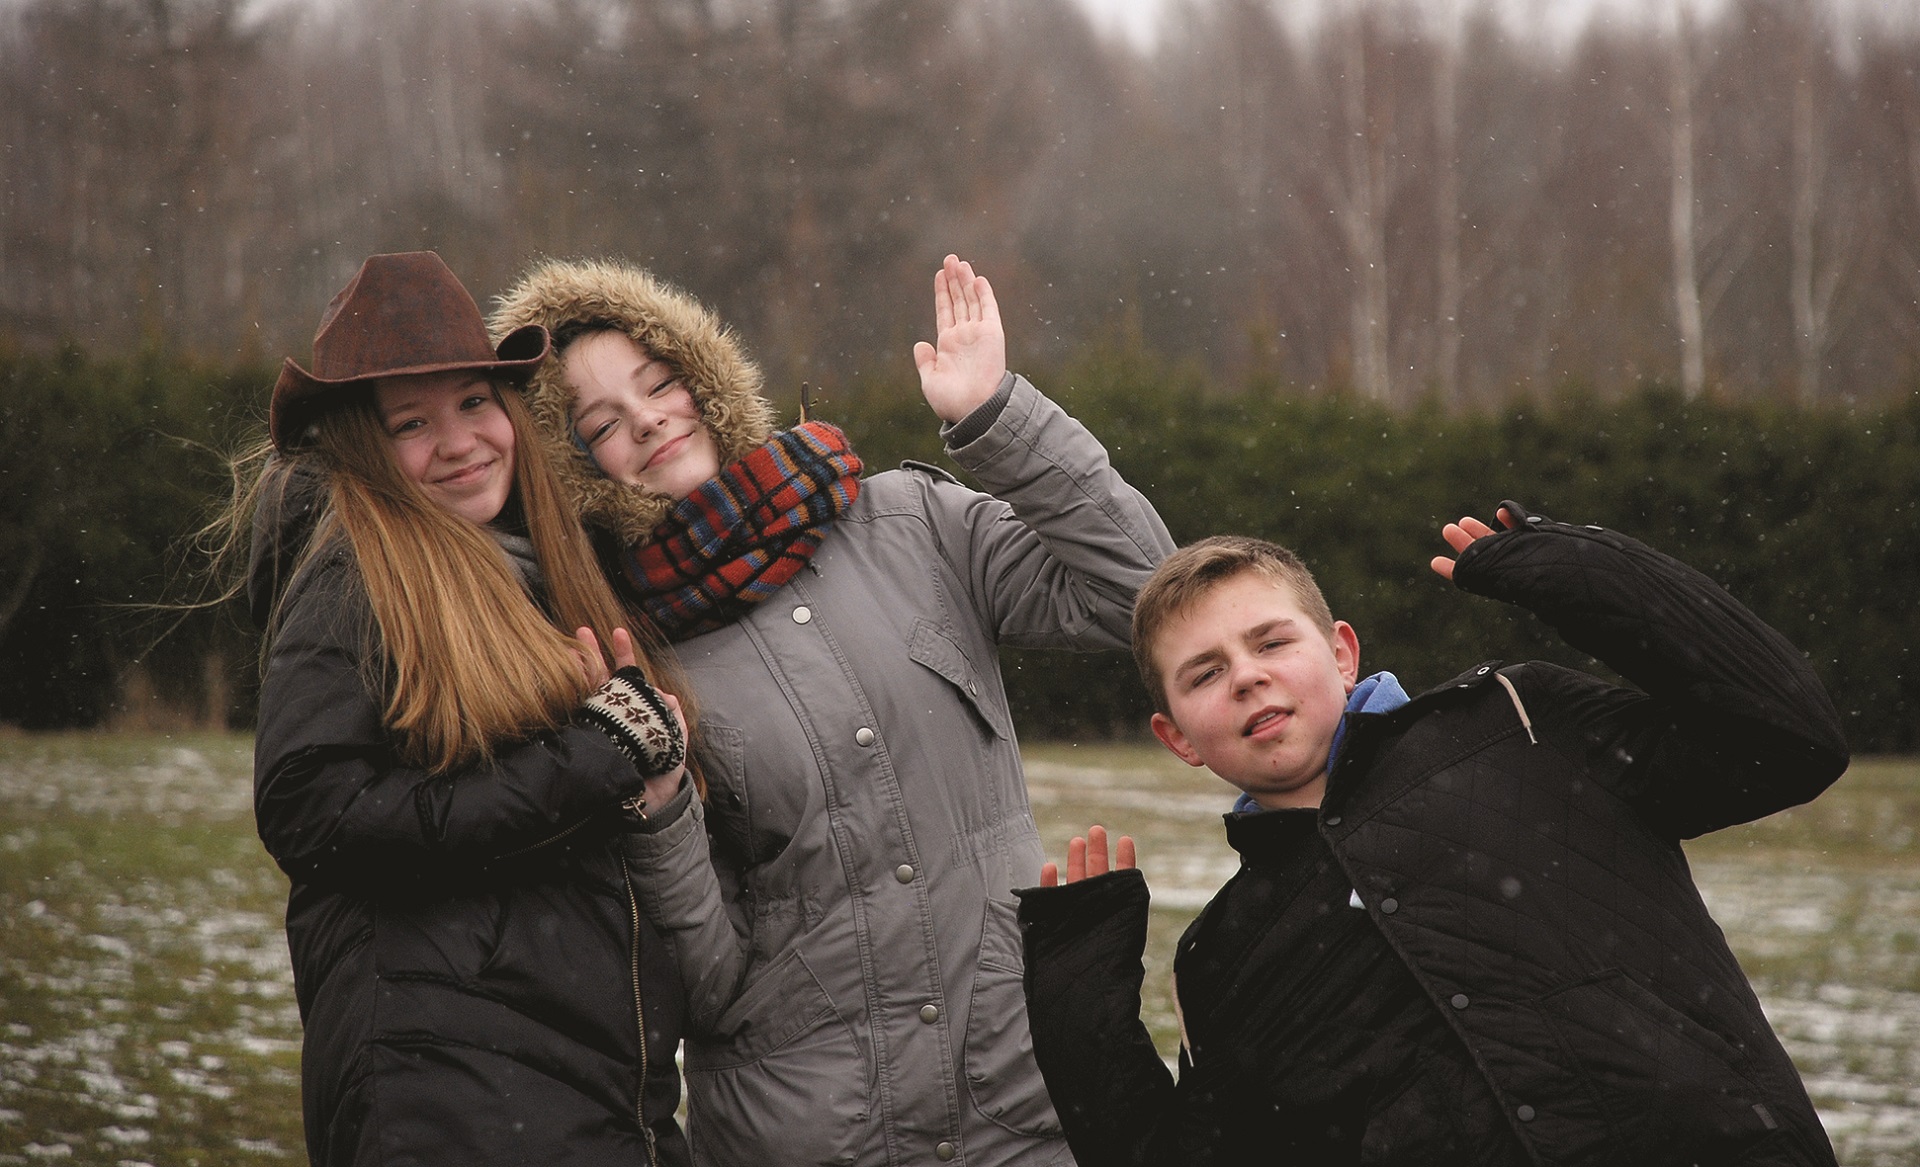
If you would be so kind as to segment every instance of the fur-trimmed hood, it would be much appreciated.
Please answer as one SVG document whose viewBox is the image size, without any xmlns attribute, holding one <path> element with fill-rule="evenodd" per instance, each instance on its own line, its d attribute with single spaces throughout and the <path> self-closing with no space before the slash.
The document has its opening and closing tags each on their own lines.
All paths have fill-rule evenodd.
<svg viewBox="0 0 1920 1167">
<path fill-rule="evenodd" d="M 766 442 L 775 427 L 775 410 L 762 394 L 763 376 L 735 334 L 703 303 L 641 268 L 614 260 L 546 260 L 535 265 L 499 300 L 487 323 L 492 334 L 501 337 L 529 324 L 543 324 L 551 333 L 575 323 L 604 322 L 619 328 L 652 355 L 668 363 L 683 380 L 699 408 L 724 466 Z M 527 403 L 563 485 L 586 523 L 613 534 L 628 547 L 644 542 L 675 503 L 666 495 L 607 479 L 573 440 L 570 417 L 574 392 L 562 377 L 560 352 L 554 350 L 528 380 Z"/>
</svg>

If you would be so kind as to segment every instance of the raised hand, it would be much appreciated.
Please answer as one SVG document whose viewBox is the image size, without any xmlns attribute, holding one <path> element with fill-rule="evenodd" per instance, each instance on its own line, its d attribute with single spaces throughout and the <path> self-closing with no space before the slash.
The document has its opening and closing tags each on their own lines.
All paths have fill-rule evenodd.
<svg viewBox="0 0 1920 1167">
<path fill-rule="evenodd" d="M 576 630 L 574 651 L 589 689 L 596 689 L 607 682 L 613 671 L 637 664 L 637 655 L 631 635 L 623 628 L 616 628 L 610 635 L 611 669 L 591 627 L 582 626 Z"/>
<path fill-rule="evenodd" d="M 1442 529 L 1442 537 L 1457 555 L 1462 552 L 1474 541 L 1495 534 L 1495 530 L 1477 518 L 1467 516 L 1454 523 L 1446 524 Z M 1437 574 L 1450 581 L 1453 577 L 1455 558 L 1436 555 L 1430 562 L 1430 566 Z M 1508 529 L 1516 527 L 1519 522 L 1505 507 L 1498 509 L 1496 518 Z"/>
<path fill-rule="evenodd" d="M 1109 868 L 1108 841 L 1106 829 L 1098 824 L 1089 828 L 1086 836 L 1074 838 L 1069 842 L 1065 884 L 1108 873 Z M 1136 867 L 1135 840 L 1122 834 L 1117 841 L 1112 870 L 1127 870 Z M 1062 882 L 1058 866 L 1050 860 L 1043 864 L 1040 883 L 1044 887 L 1057 887 Z"/>
<path fill-rule="evenodd" d="M 937 343 L 917 342 L 913 351 L 925 399 L 942 421 L 956 424 L 993 395 L 1007 371 L 1004 329 L 991 287 L 985 277 L 975 275 L 970 265 L 950 253 L 933 279 Z"/>
</svg>

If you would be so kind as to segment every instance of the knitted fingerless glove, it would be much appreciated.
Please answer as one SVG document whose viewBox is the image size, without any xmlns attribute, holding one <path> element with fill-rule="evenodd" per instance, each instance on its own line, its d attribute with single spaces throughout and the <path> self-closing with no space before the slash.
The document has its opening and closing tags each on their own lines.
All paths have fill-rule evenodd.
<svg viewBox="0 0 1920 1167">
<path fill-rule="evenodd" d="M 608 681 L 587 698 L 579 713 L 583 721 L 606 734 L 620 751 L 630 759 L 641 774 L 649 777 L 667 773 L 683 765 L 686 755 L 684 736 L 675 717 L 638 667 L 628 666 L 615 671 Z"/>
</svg>

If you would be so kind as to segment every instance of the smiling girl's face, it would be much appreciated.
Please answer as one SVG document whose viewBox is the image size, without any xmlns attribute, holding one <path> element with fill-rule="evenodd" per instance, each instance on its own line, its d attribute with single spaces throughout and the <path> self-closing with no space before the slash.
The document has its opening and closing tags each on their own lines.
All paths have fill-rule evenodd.
<svg viewBox="0 0 1920 1167">
<path fill-rule="evenodd" d="M 515 437 L 512 424 L 490 379 L 469 370 L 379 379 L 374 388 L 376 410 L 400 469 L 436 502 L 457 515 L 483 526 L 497 517 L 510 497 L 514 481 Z"/>
<path fill-rule="evenodd" d="M 673 371 L 620 331 L 604 330 L 586 334 L 567 347 L 562 359 L 563 374 L 575 391 L 573 431 L 603 472 L 616 481 L 653 490 L 679 501 L 720 471 L 719 451 L 689 390 Z"/>
</svg>

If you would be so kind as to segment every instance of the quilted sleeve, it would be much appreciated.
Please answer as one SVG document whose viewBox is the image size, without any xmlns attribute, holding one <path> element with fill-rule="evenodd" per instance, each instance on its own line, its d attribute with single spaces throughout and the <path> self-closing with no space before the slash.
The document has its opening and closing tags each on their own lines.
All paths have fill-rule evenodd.
<svg viewBox="0 0 1920 1167">
<path fill-rule="evenodd" d="M 1683 838 L 1808 801 L 1837 779 L 1849 761 L 1838 712 L 1801 652 L 1708 577 L 1634 539 L 1603 528 L 1551 522 L 1507 501 L 1503 505 L 1522 520 L 1518 528 L 1474 541 L 1456 562 L 1454 581 L 1462 589 L 1528 608 L 1552 626 L 1569 644 L 1600 659 L 1645 692 L 1645 698 L 1582 703 L 1587 716 L 1610 723 L 1585 728 L 1588 741 L 1632 741 L 1612 751 L 1633 762 L 1626 787 L 1666 830 Z"/>
<path fill-rule="evenodd" d="M 1177 1091 L 1139 1016 L 1148 915 L 1148 892 L 1141 872 L 1129 868 L 1057 888 L 1016 889 L 1025 956 L 1025 985 L 1035 1054 L 1070 1147 L 1080 1167 L 1174 1162 L 1165 1152 L 1173 1131 Z"/>
</svg>

